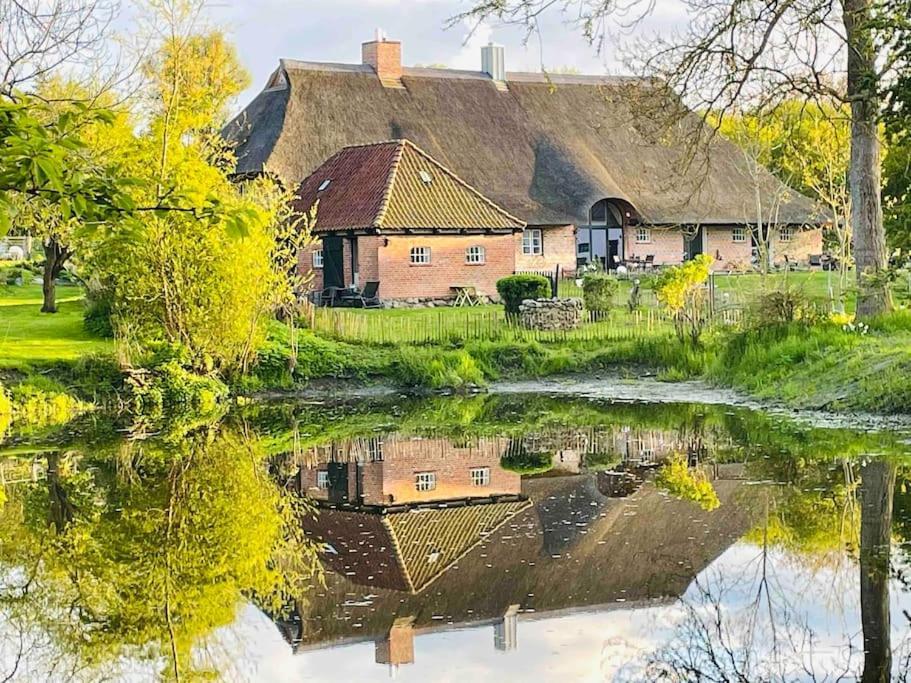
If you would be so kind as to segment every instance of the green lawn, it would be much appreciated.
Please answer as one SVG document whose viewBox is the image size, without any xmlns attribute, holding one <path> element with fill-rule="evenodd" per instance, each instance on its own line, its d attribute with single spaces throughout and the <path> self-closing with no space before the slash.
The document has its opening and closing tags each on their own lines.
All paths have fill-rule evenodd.
<svg viewBox="0 0 911 683">
<path fill-rule="evenodd" d="M 0 368 L 12 368 L 23 369 L 59 361 L 73 360 L 85 355 L 97 353 L 110 353 L 113 349 L 112 341 L 94 337 L 84 330 L 82 320 L 83 306 L 81 289 L 74 287 L 58 287 L 59 312 L 55 314 L 40 314 L 42 299 L 41 287 L 36 284 L 21 287 L 9 286 L 0 286 Z"/>
</svg>

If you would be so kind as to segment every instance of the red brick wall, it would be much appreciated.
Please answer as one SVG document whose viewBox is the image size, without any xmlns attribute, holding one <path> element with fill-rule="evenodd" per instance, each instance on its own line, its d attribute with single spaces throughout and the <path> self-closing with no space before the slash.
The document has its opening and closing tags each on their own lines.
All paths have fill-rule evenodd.
<svg viewBox="0 0 911 683">
<path fill-rule="evenodd" d="M 417 297 L 438 297 L 443 298 L 452 296 L 451 285 L 474 286 L 479 294 L 491 296 L 496 295 L 496 281 L 513 273 L 515 268 L 514 236 L 510 234 L 502 235 L 475 235 L 453 236 L 430 235 L 392 236 L 377 238 L 379 294 L 383 300 Z M 423 246 L 431 248 L 431 263 L 427 265 L 410 265 L 410 248 Z M 466 264 L 466 247 L 480 245 L 485 248 L 485 263 L 481 265 Z M 365 246 L 360 253 L 365 255 L 368 250 Z"/>
<path fill-rule="evenodd" d="M 750 266 L 752 254 L 751 233 L 749 226 L 743 226 L 744 242 L 733 242 L 733 227 L 729 226 L 705 228 L 705 253 L 711 256 L 716 260 L 712 267 L 716 270 L 727 270 L 732 269 L 741 270 Z"/>
<path fill-rule="evenodd" d="M 574 224 L 564 226 L 529 226 L 530 229 L 542 229 L 542 239 L 543 253 L 539 255 L 527 255 L 522 253 L 522 232 L 515 235 L 515 270 L 519 271 L 532 270 L 540 270 L 553 271 L 558 264 L 562 270 L 575 270 L 576 264 L 576 233 Z"/>
<path fill-rule="evenodd" d="M 299 275 L 305 278 L 312 273 L 312 277 L 308 280 L 308 291 L 319 291 L 323 289 L 323 272 L 321 268 L 315 270 L 312 266 L 312 253 L 322 249 L 322 242 L 319 238 L 312 240 L 311 244 L 301 250 L 298 256 L 298 263 Z"/>
<path fill-rule="evenodd" d="M 640 243 L 636 241 L 637 231 L 636 227 L 626 227 L 624 231 L 624 258 L 638 257 L 643 259 L 649 255 L 655 255 L 654 264 L 676 264 L 682 262 L 684 251 L 683 233 L 678 229 L 659 228 L 653 227 L 649 229 L 650 238 L 648 242 Z"/>
<path fill-rule="evenodd" d="M 782 242 L 779 237 L 779 230 L 774 233 L 772 240 L 772 251 L 773 259 L 776 264 L 783 262 L 786 254 L 791 262 L 807 263 L 809 254 L 821 254 L 823 250 L 823 237 L 821 228 L 814 228 L 802 230 L 793 227 L 791 240 L 787 242 Z"/>
<path fill-rule="evenodd" d="M 393 501 L 397 503 L 420 502 L 469 497 L 481 497 L 499 494 L 518 494 L 521 488 L 520 475 L 503 469 L 499 465 L 500 457 L 509 443 L 503 438 L 484 438 L 460 448 L 448 439 L 392 438 L 383 447 L 384 461 L 365 464 L 365 469 L 382 466 L 383 490 L 367 489 L 367 477 L 365 476 L 365 500 L 368 504 Z M 436 490 L 419 493 L 415 486 L 415 475 L 419 472 L 436 472 Z M 470 468 L 487 466 L 490 470 L 490 484 L 484 488 L 471 485 Z"/>
</svg>

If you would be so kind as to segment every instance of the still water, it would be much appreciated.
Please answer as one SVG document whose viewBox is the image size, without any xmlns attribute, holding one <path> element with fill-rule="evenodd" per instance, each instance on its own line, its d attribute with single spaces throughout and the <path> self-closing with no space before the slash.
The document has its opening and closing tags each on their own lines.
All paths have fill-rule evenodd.
<svg viewBox="0 0 911 683">
<path fill-rule="evenodd" d="M 556 396 L 514 394 L 463 398 L 384 398 L 249 406 L 225 416 L 200 418 L 162 427 L 89 418 L 61 433 L 47 430 L 8 437 L 0 452 L 5 501 L 0 509 L 0 681 L 210 679 L 268 681 L 765 681 L 908 680 L 911 660 L 911 461 L 907 435 L 814 427 L 750 410 L 694 404 L 645 404 Z"/>
</svg>

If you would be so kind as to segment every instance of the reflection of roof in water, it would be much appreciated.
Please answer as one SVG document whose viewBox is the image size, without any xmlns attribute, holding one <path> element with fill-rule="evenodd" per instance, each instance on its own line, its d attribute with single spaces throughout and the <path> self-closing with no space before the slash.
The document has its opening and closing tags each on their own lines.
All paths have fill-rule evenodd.
<svg viewBox="0 0 911 683">
<path fill-rule="evenodd" d="M 454 562 L 489 534 L 530 504 L 526 499 L 514 501 L 419 509 L 387 514 L 354 512 L 325 509 L 315 518 L 304 522 L 307 532 L 328 543 L 334 552 L 327 553 L 326 561 L 330 568 L 358 584 L 416 593 L 424 589 Z"/>
<path fill-rule="evenodd" d="M 675 499 L 647 484 L 629 497 L 612 499 L 597 493 L 591 475 L 526 480 L 524 491 L 534 504 L 509 518 L 416 594 L 408 592 L 404 582 L 389 579 L 389 570 L 395 561 L 391 545 L 366 541 L 367 526 L 353 527 L 346 521 L 335 527 L 338 532 L 347 529 L 345 539 L 338 535 L 331 543 L 360 548 L 358 576 L 365 575 L 367 565 L 375 572 L 368 588 L 361 585 L 330 557 L 326 586 L 305 596 L 306 606 L 296 626 L 297 635 L 284 634 L 298 648 L 323 647 L 351 639 L 362 640 L 380 638 L 398 617 L 413 617 L 417 630 L 488 621 L 501 617 L 510 605 L 519 605 L 523 613 L 599 608 L 610 605 L 664 599 L 681 595 L 695 576 L 748 530 L 749 512 L 734 499 L 742 483 L 728 480 L 714 482 L 722 506 L 709 513 L 692 503 Z M 324 519 L 353 514 L 328 511 Z M 456 513 L 456 509 L 439 511 L 439 518 Z"/>
</svg>

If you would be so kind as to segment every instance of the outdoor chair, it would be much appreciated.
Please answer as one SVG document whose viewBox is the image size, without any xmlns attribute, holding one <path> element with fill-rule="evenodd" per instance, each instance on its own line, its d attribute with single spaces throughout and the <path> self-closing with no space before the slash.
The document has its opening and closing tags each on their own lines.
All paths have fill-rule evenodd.
<svg viewBox="0 0 911 683">
<path fill-rule="evenodd" d="M 337 293 L 339 288 L 334 286 L 330 286 L 323 289 L 319 294 L 317 305 L 331 307 L 335 306 Z"/>
<path fill-rule="evenodd" d="M 377 308 L 381 306 L 381 302 L 378 295 L 378 291 L 380 283 L 375 281 L 373 282 L 367 282 L 364 287 L 363 291 L 358 294 L 356 298 L 358 304 L 363 308 Z"/>
<path fill-rule="evenodd" d="M 645 258 L 643 265 L 645 270 L 649 270 L 655 267 L 655 254 L 648 254 Z"/>
</svg>

